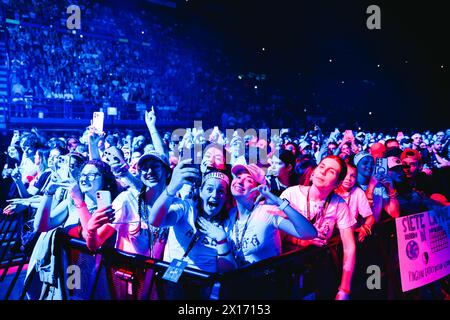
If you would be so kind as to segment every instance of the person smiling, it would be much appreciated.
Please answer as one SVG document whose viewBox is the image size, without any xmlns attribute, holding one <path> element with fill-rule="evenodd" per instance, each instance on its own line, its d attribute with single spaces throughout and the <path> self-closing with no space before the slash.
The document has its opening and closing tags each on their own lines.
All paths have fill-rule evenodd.
<svg viewBox="0 0 450 320">
<path fill-rule="evenodd" d="M 280 255 L 282 250 L 280 231 L 302 239 L 314 239 L 317 235 L 317 231 L 311 223 L 291 206 L 287 200 L 283 200 L 271 193 L 267 186 L 264 171 L 255 164 L 235 165 L 232 169 L 234 178 L 231 184 L 231 192 L 236 202 L 236 207 L 231 210 L 226 227 L 232 247 L 236 263 L 240 267 L 272 257 Z M 265 203 L 259 202 L 265 197 Z"/>
<path fill-rule="evenodd" d="M 338 300 L 348 299 L 350 294 L 351 282 L 355 264 L 355 255 L 356 249 L 352 226 L 356 223 L 356 219 L 351 213 L 347 204 L 342 198 L 333 192 L 346 177 L 347 167 L 344 161 L 340 157 L 332 155 L 324 158 L 315 169 L 312 175 L 312 186 L 296 186 L 286 189 L 281 196 L 281 198 L 287 199 L 292 205 L 297 210 L 310 221 L 312 221 L 318 232 L 318 237 L 312 240 L 303 240 L 299 241 L 300 246 L 306 247 L 312 245 L 321 247 L 326 245 L 327 241 L 332 235 L 335 223 L 339 229 L 344 251 L 342 278 L 336 298 Z"/>
<path fill-rule="evenodd" d="M 166 156 L 154 151 L 144 155 L 137 161 L 138 175 L 143 187 L 139 190 L 134 188 L 130 188 L 119 195 L 112 204 L 112 208 L 115 213 L 112 217 L 108 212 L 99 212 L 93 215 L 88 224 L 88 235 L 86 241 L 87 246 L 91 251 L 95 251 L 109 238 L 117 231 L 115 247 L 123 251 L 161 259 L 164 249 L 165 243 L 167 236 L 167 230 L 152 228 L 148 226 L 148 213 L 150 208 L 163 191 L 166 185 L 167 178 L 170 173 L 169 163 Z"/>
</svg>

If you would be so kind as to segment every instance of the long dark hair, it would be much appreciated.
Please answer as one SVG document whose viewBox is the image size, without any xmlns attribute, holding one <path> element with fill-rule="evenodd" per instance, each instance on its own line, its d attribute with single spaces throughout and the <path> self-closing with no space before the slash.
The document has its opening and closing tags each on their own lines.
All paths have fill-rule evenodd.
<svg viewBox="0 0 450 320">
<path fill-rule="evenodd" d="M 113 200 L 118 194 L 118 188 L 116 180 L 114 175 L 111 170 L 111 167 L 106 163 L 102 161 L 97 159 L 92 159 L 94 160 L 89 160 L 84 163 L 82 167 L 83 169 L 86 165 L 90 164 L 95 166 L 99 171 L 102 177 L 102 183 L 101 190 L 109 190 L 111 194 L 111 199 Z"/>
</svg>

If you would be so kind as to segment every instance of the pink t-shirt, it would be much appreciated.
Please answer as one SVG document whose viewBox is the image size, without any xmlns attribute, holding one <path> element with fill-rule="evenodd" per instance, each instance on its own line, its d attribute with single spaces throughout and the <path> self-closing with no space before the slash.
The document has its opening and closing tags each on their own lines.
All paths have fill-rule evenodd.
<svg viewBox="0 0 450 320">
<path fill-rule="evenodd" d="M 332 236 L 334 227 L 336 224 L 339 229 L 344 229 L 352 227 L 356 223 L 356 219 L 351 213 L 347 204 L 340 196 L 333 194 L 330 202 L 325 212 L 322 212 L 326 201 L 310 201 L 310 218 L 311 222 L 315 218 L 314 226 L 315 226 L 318 232 L 318 238 L 324 239 L 328 239 Z M 295 186 L 287 188 L 280 197 L 289 201 L 292 207 L 298 211 L 307 218 L 307 202 L 306 195 L 308 186 Z"/>
</svg>

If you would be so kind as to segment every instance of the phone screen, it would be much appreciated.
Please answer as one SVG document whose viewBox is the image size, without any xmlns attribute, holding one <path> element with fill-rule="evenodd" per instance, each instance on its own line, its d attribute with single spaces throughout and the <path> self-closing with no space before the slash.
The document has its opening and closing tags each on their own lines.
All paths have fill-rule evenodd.
<svg viewBox="0 0 450 320">
<path fill-rule="evenodd" d="M 388 174 L 388 167 L 387 158 L 378 158 L 376 159 L 375 172 L 373 173 L 380 175 L 384 175 Z"/>
<path fill-rule="evenodd" d="M 96 131 L 96 133 L 100 134 L 103 132 L 104 120 L 104 113 L 102 112 L 94 112 L 93 115 L 93 119 L 92 124 L 94 127 Z"/>
<path fill-rule="evenodd" d="M 63 181 L 67 181 L 65 180 L 69 179 L 69 156 L 65 155 L 61 156 L 59 156 L 58 160 L 57 169 L 57 173 L 61 179 Z"/>
</svg>

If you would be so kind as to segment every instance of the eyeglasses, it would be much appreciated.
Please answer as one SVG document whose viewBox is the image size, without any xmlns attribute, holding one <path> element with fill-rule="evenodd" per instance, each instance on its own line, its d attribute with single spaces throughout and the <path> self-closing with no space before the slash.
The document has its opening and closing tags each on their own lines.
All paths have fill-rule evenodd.
<svg viewBox="0 0 450 320">
<path fill-rule="evenodd" d="M 89 181 L 93 181 L 95 180 L 97 176 L 101 176 L 101 174 L 99 173 L 92 173 L 86 174 L 82 173 L 84 174 L 80 174 L 80 181 L 82 178 L 86 178 Z"/>
</svg>

